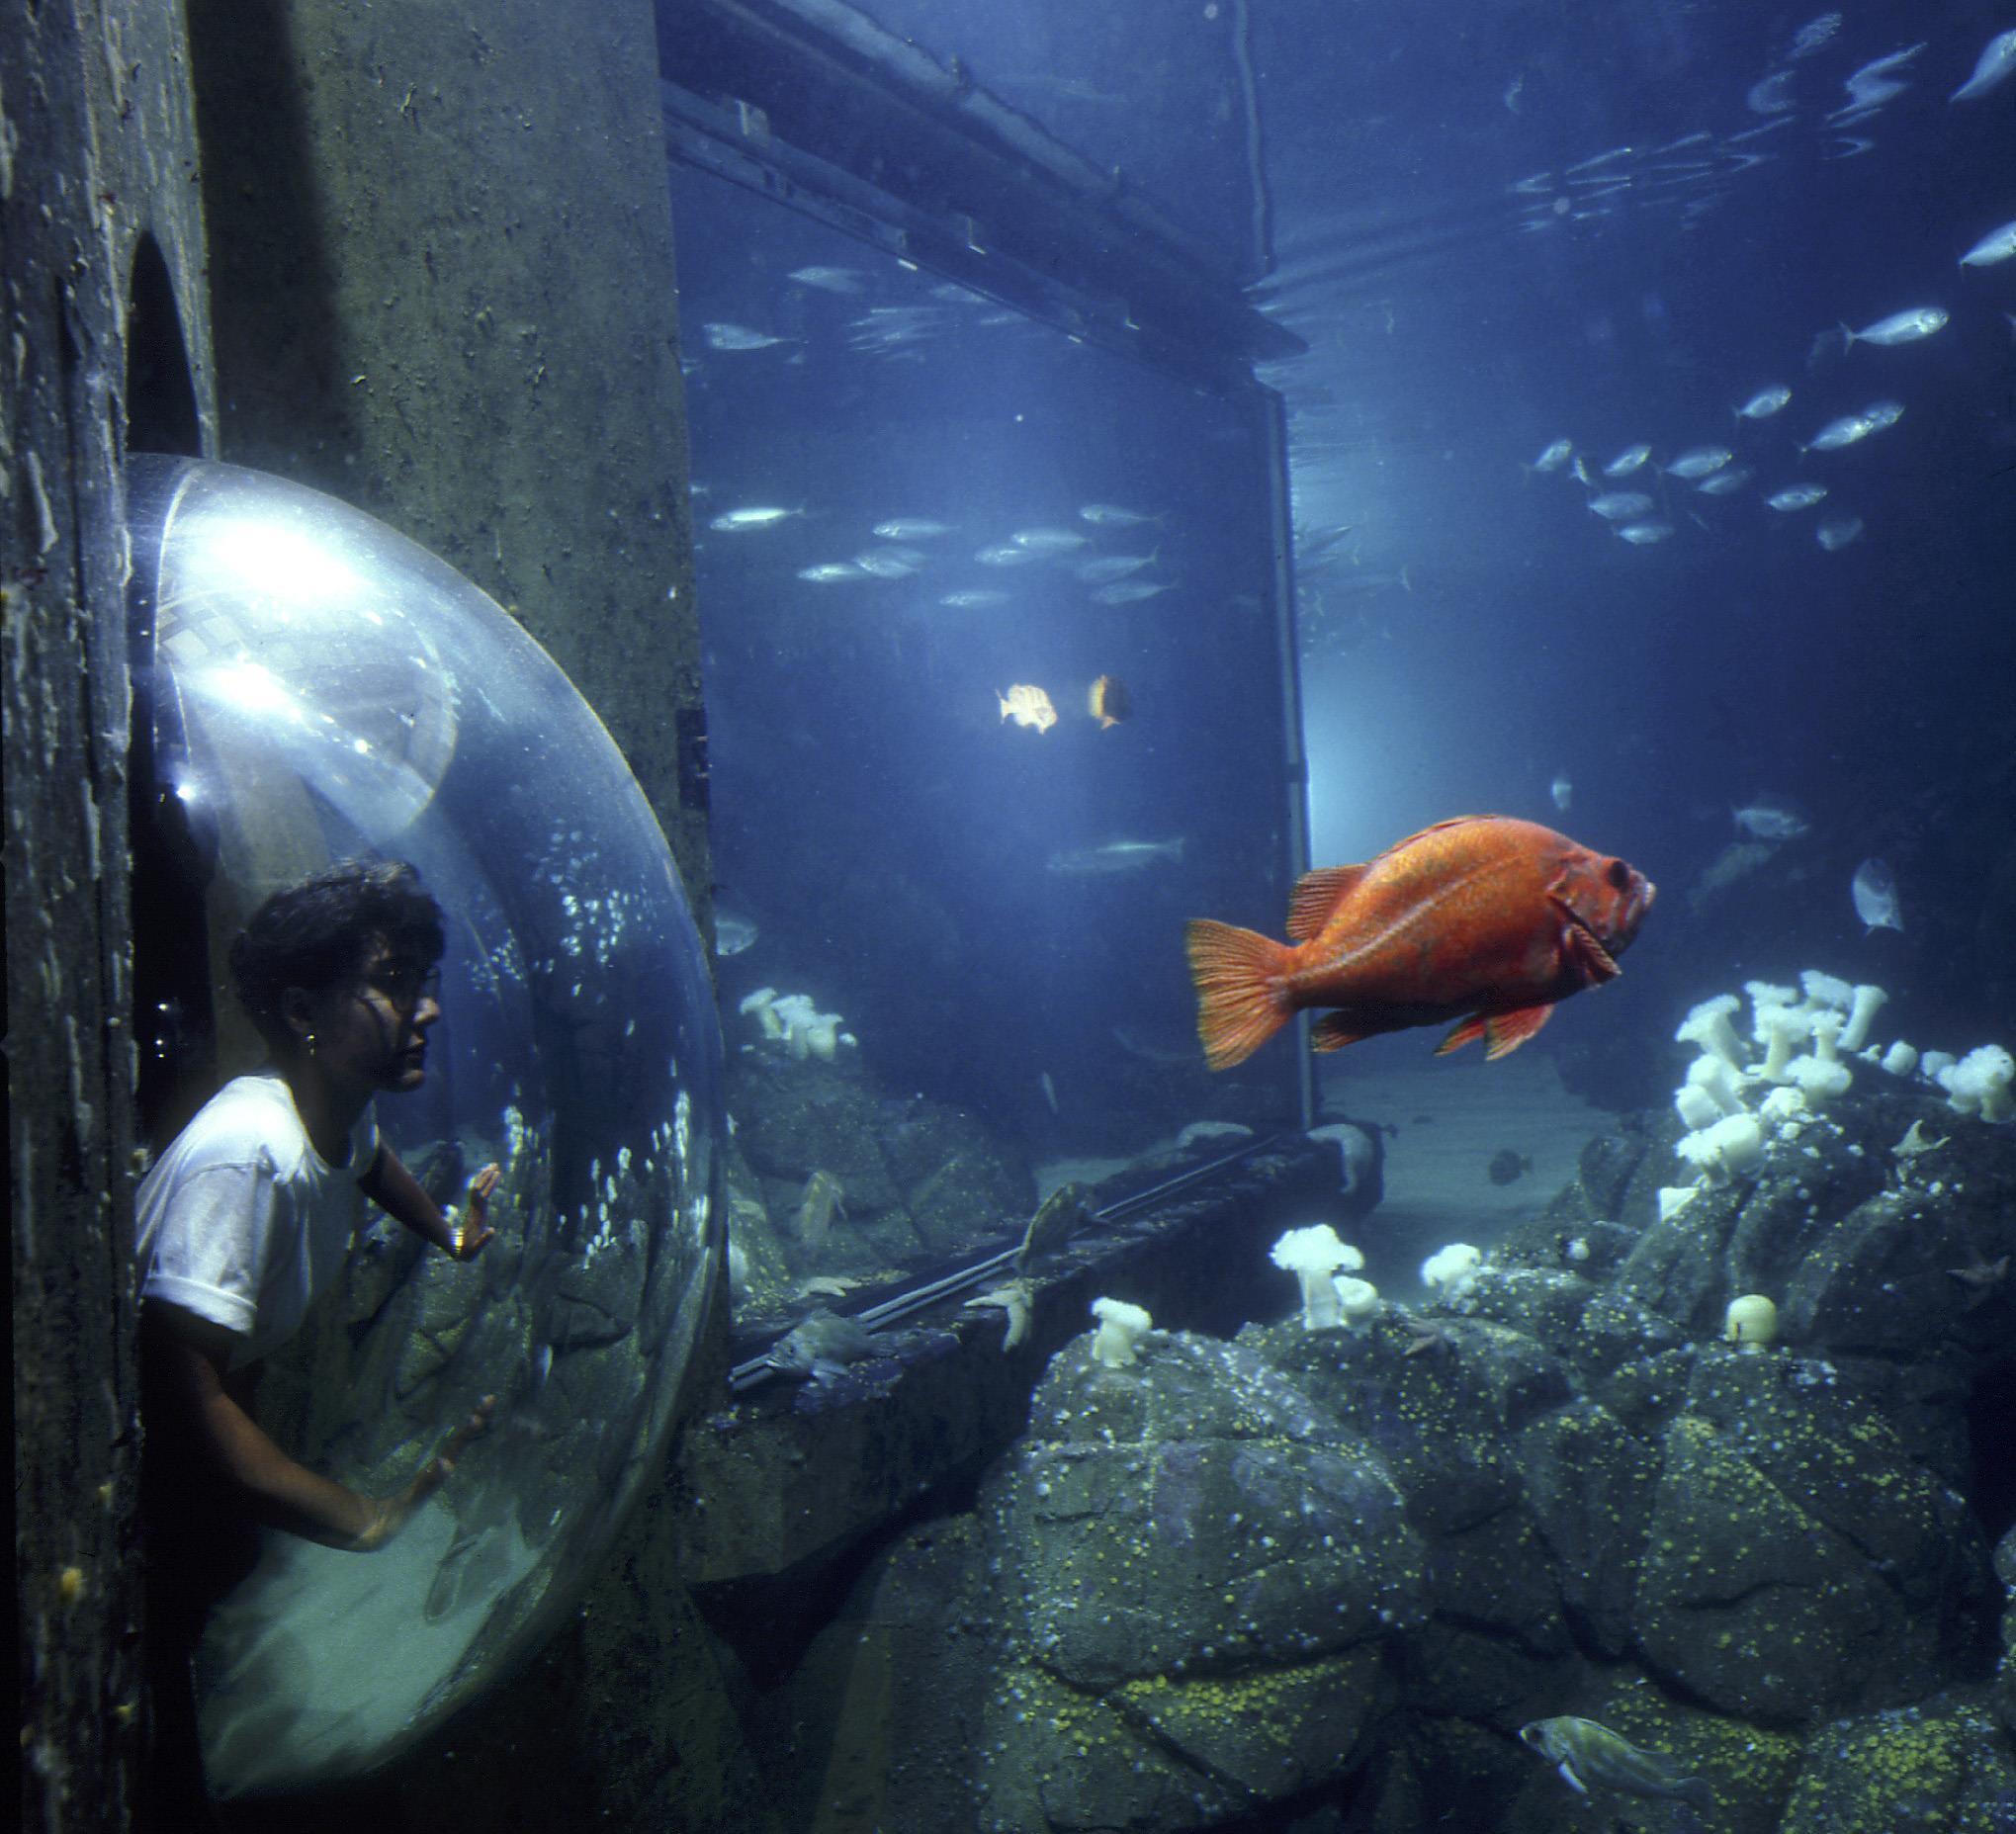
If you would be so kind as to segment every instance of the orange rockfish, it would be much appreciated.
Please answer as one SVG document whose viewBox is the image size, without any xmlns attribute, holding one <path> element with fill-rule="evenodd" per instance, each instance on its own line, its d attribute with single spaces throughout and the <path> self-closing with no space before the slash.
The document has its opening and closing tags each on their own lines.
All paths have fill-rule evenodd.
<svg viewBox="0 0 2016 1834">
<path fill-rule="evenodd" d="M 1314 1049 L 1331 1051 L 1376 1034 L 1456 1019 L 1438 1055 L 1483 1036 L 1488 1060 L 1510 1052 L 1541 1029 L 1556 1002 L 1620 974 L 1616 959 L 1636 935 L 1656 888 L 1623 860 L 1597 854 L 1537 823 L 1502 817 L 1466 817 L 1441 823 L 1400 841 L 1368 862 L 1316 870 L 1301 878 L 1291 897 L 1287 944 L 1221 922 L 1197 918 L 1186 925 L 1187 950 L 1199 1001 L 1199 1033 L 1209 1067 L 1222 1070 L 1244 1061 L 1302 1008 L 1336 1008 L 1313 1027 Z"/>
</svg>

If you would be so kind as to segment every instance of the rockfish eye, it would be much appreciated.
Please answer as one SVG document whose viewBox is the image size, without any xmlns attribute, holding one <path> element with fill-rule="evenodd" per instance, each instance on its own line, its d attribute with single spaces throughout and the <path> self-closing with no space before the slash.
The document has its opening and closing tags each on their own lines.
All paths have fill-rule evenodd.
<svg viewBox="0 0 2016 1834">
<path fill-rule="evenodd" d="M 1624 892 L 1629 888 L 1632 872 L 1626 863 L 1619 859 L 1613 859 L 1608 866 L 1606 876 L 1611 887 L 1620 892 Z"/>
</svg>

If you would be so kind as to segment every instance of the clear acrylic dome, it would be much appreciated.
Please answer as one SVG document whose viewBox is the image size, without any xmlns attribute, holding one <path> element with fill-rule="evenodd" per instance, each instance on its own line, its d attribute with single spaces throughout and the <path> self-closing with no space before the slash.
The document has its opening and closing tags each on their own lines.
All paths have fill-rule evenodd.
<svg viewBox="0 0 2016 1834">
<path fill-rule="evenodd" d="M 379 1102 L 380 1125 L 407 1165 L 446 1195 L 486 1162 L 503 1167 L 490 1213 L 498 1237 L 478 1261 L 461 1266 L 382 1220 L 356 1238 L 342 1280 L 263 1378 L 259 1416 L 292 1454 L 368 1495 L 396 1491 L 483 1394 L 497 1396 L 496 1422 L 393 1544 L 375 1554 L 342 1553 L 276 1532 L 214 1616 L 197 1661 L 205 1758 L 219 1795 L 288 1790 L 363 1773 L 392 1757 L 528 1653 L 578 1592 L 661 1447 L 722 1241 L 720 1033 L 703 950 L 663 836 L 608 734 L 552 660 L 490 598 L 407 539 L 338 500 L 254 471 L 183 460 L 134 458 L 131 473 L 136 694 L 152 725 L 152 772 L 200 843 L 213 947 L 267 892 L 336 858 L 357 854 L 410 859 L 448 916 L 449 944 L 426 1087 Z M 251 1067 L 225 1048 L 220 1076 Z"/>
</svg>

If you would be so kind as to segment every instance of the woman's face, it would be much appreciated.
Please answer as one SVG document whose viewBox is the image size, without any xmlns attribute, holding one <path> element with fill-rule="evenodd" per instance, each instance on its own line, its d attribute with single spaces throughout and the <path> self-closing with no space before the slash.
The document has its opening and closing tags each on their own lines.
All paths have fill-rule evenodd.
<svg viewBox="0 0 2016 1834">
<path fill-rule="evenodd" d="M 416 1091 L 424 1081 L 428 1031 L 440 1016 L 438 969 L 406 958 L 395 958 L 380 944 L 375 945 L 357 982 L 347 990 L 323 996 L 315 1003 L 314 1057 L 328 1075 L 363 1092 L 395 1093 Z"/>
</svg>

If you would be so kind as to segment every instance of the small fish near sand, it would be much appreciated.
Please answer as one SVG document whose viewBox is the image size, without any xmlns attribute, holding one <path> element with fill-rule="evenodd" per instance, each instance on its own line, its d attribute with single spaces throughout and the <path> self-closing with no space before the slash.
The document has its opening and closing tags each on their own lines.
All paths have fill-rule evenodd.
<svg viewBox="0 0 2016 1834">
<path fill-rule="evenodd" d="M 1656 888 L 1622 859 L 1601 855 L 1542 826 L 1514 818 L 1474 815 L 1444 822 L 1399 841 L 1369 862 L 1319 869 L 1299 881 L 1290 900 L 1286 943 L 1212 919 L 1192 919 L 1186 927 L 1187 954 L 1199 1002 L 1198 1031 L 1210 1069 L 1228 1069 L 1255 1053 L 1302 1008 L 1334 1008 L 1312 1028 L 1315 1049 L 1329 1052 L 1380 1033 L 1456 1021 L 1436 1051 L 1440 1056 L 1481 1037 L 1489 1061 L 1506 1055 L 1542 1029 L 1556 1003 L 1620 975 L 1616 958 L 1634 940 Z"/>
<path fill-rule="evenodd" d="M 1042 687 L 1032 684 L 1013 684 L 1004 693 L 997 693 L 1002 720 L 1042 733 L 1057 725 L 1058 716 L 1048 694 Z"/>
<path fill-rule="evenodd" d="M 1531 1157 L 1522 1155 L 1510 1148 L 1505 1148 L 1493 1155 L 1486 1168 L 1486 1175 L 1493 1185 L 1502 1187 L 1510 1185 L 1534 1170 L 1534 1162 Z"/>
<path fill-rule="evenodd" d="M 1714 1793 L 1705 1779 L 1681 1775 L 1671 1761 L 1659 1753 L 1643 1750 L 1599 1722 L 1568 1714 L 1531 1722 L 1520 1728 L 1519 1737 L 1547 1760 L 1570 1787 L 1580 1794 L 1615 1794 L 1682 1801 L 1701 1811 L 1714 1807 Z"/>
</svg>

